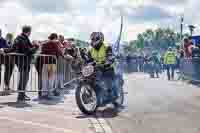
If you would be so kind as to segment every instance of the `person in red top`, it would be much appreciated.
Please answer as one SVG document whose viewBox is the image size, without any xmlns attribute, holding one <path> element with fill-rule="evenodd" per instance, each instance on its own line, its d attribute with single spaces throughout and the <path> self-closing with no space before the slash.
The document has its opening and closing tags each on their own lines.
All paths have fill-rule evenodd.
<svg viewBox="0 0 200 133">
<path fill-rule="evenodd" d="M 52 33 L 48 38 L 49 40 L 43 44 L 42 43 L 41 50 L 41 54 L 47 55 L 48 56 L 43 56 L 42 59 L 43 66 L 42 73 L 42 89 L 47 91 L 47 93 L 42 93 L 40 98 L 49 99 L 50 94 L 51 90 L 54 90 L 54 84 L 55 84 L 57 65 L 56 67 L 58 57 L 62 56 L 63 57 L 64 57 L 61 46 L 63 46 L 62 45 L 58 39 L 58 35 L 56 33 Z"/>
<path fill-rule="evenodd" d="M 62 43 L 61 47 L 64 47 L 64 40 L 65 42 L 64 37 L 63 35 L 59 35 L 59 39 L 58 39 L 60 43 L 61 45 Z"/>
<path fill-rule="evenodd" d="M 55 80 L 57 67 L 58 62 L 57 62 L 59 57 L 67 59 L 71 59 L 72 58 L 67 55 L 64 55 L 63 48 L 61 47 L 62 45 L 58 39 L 58 35 L 56 33 L 52 33 L 48 38 L 50 40 L 43 42 L 45 43 L 41 44 L 41 54 L 46 55 L 41 57 L 40 57 L 37 59 L 36 68 L 38 72 L 39 88 L 39 98 L 42 99 L 49 99 L 49 95 L 50 93 L 43 95 L 44 93 L 41 92 L 42 89 L 47 89 L 49 92 L 49 89 L 53 89 L 55 90 L 53 85 L 55 84 Z M 54 95 L 58 95 L 56 94 L 54 93 Z M 55 92 L 54 90 L 53 92 Z"/>
<path fill-rule="evenodd" d="M 58 39 L 58 37 L 56 33 L 52 33 L 48 38 L 49 40 L 43 44 L 42 43 L 41 54 L 53 55 L 58 56 L 63 56 L 62 47 L 61 47 L 62 45 Z"/>
<path fill-rule="evenodd" d="M 192 45 L 192 41 L 191 41 L 187 38 L 185 38 L 184 41 L 184 46 L 185 56 L 187 57 L 191 57 L 192 55 L 192 53 L 191 48 L 193 44 Z"/>
</svg>

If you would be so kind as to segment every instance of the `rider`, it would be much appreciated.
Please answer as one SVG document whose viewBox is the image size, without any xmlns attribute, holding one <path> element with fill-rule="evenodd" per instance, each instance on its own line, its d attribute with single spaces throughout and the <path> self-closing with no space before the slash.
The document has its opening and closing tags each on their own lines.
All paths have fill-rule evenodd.
<svg viewBox="0 0 200 133">
<path fill-rule="evenodd" d="M 115 77 L 114 66 L 113 68 L 114 60 L 112 52 L 112 48 L 110 46 L 106 46 L 104 42 L 104 36 L 102 32 L 93 32 L 90 37 L 91 41 L 91 45 L 92 47 L 89 52 L 89 56 L 92 57 L 90 58 L 96 62 L 97 66 L 99 66 L 100 70 L 98 73 L 97 79 L 97 83 L 100 83 L 102 87 L 102 83 L 104 83 L 108 89 L 112 88 L 114 93 L 114 97 L 117 98 L 118 96 L 118 91 L 114 81 Z M 101 82 L 102 81 L 104 82 Z"/>
</svg>

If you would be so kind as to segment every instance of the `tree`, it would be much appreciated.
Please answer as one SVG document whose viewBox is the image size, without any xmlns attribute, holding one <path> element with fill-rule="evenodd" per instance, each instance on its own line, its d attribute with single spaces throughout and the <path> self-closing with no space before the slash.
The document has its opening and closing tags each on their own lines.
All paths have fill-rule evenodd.
<svg viewBox="0 0 200 133">
<path fill-rule="evenodd" d="M 136 44 L 138 49 L 139 47 L 140 49 L 144 48 L 144 42 L 145 40 L 143 35 L 141 34 L 139 34 L 137 38 Z"/>
<path fill-rule="evenodd" d="M 133 50 L 131 48 L 132 45 L 136 46 L 136 48 L 141 50 L 145 48 L 152 49 L 156 50 L 155 49 L 163 51 L 167 49 L 170 46 L 175 47 L 177 42 L 180 42 L 180 34 L 175 32 L 173 29 L 167 28 L 160 28 L 153 30 L 151 29 L 147 29 L 145 32 L 138 34 L 137 39 L 133 41 L 130 41 L 129 45 L 131 45 L 129 50 Z M 182 36 L 189 36 L 186 34 Z"/>
</svg>

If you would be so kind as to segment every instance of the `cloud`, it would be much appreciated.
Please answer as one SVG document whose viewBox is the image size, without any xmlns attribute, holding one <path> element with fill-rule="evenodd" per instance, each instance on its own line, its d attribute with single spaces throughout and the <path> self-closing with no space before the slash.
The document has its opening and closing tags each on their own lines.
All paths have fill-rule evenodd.
<svg viewBox="0 0 200 133">
<path fill-rule="evenodd" d="M 128 17 L 134 21 L 134 20 L 139 21 L 153 21 L 157 20 L 168 19 L 172 17 L 172 15 L 168 12 L 161 8 L 154 6 L 141 6 L 143 7 L 134 8 L 136 9 L 131 9 L 129 8 L 125 11 Z"/>
<path fill-rule="evenodd" d="M 53 0 L 18 0 L 24 7 L 25 8 L 26 8 L 32 12 L 35 13 L 33 12 L 39 13 L 43 12 L 48 13 L 59 13 L 67 11 L 65 10 L 68 9 L 68 2 L 65 0 L 61 0 L 57 1 Z"/>
<path fill-rule="evenodd" d="M 158 3 L 164 5 L 173 5 L 174 6 L 181 5 L 185 6 L 189 1 L 190 0 L 152 0 L 153 2 Z"/>
<path fill-rule="evenodd" d="M 0 26 L 6 32 L 12 32 L 19 33 L 21 26 L 25 24 L 29 24 L 33 26 L 33 30 L 32 39 L 46 39 L 51 32 L 55 32 L 63 34 L 67 37 L 79 37 L 80 39 L 87 40 L 91 32 L 96 31 L 103 31 L 105 34 L 107 40 L 111 41 L 116 40 L 119 31 L 120 23 L 120 14 L 123 14 L 125 19 L 124 32 L 125 36 L 122 38 L 125 40 L 129 40 L 136 37 L 138 33 L 143 31 L 148 28 L 153 28 L 158 26 L 167 27 L 172 27 L 178 30 L 179 24 L 179 17 L 185 10 L 185 23 L 200 23 L 200 17 L 198 13 L 196 13 L 199 9 L 198 10 L 199 0 L 56 0 L 58 1 L 52 0 L 0 0 L 0 19 L 1 17 Z"/>
</svg>

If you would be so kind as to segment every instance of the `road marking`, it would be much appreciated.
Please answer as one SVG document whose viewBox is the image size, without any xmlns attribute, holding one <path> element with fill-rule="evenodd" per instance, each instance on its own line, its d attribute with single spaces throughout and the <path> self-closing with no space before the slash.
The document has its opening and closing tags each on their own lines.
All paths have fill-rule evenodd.
<svg viewBox="0 0 200 133">
<path fill-rule="evenodd" d="M 90 121 L 96 133 L 113 133 L 111 128 L 104 118 L 103 119 L 103 114 L 99 114 L 101 113 L 97 114 L 96 115 L 94 118 L 89 118 Z"/>
<path fill-rule="evenodd" d="M 111 128 L 108 123 L 107 123 L 105 119 L 96 117 L 97 118 L 89 118 L 89 119 L 91 123 L 93 128 L 94 128 L 95 132 L 96 133 L 113 133 Z"/>
<path fill-rule="evenodd" d="M 89 120 L 91 123 L 91 124 L 95 131 L 95 133 L 105 133 L 104 130 L 96 118 L 89 118 Z"/>
<path fill-rule="evenodd" d="M 0 116 L 1 121 L 2 120 L 6 120 L 11 121 L 17 123 L 22 123 L 28 125 L 30 125 L 43 128 L 51 129 L 57 131 L 61 131 L 67 133 L 74 133 L 74 131 L 68 129 L 60 128 L 48 125 L 48 124 L 37 123 L 30 121 L 26 121 L 13 118 L 6 117 Z"/>
<path fill-rule="evenodd" d="M 97 119 L 99 122 L 104 131 L 104 133 L 112 133 L 112 130 L 108 123 L 107 123 L 105 119 L 101 118 L 97 118 Z"/>
</svg>

